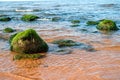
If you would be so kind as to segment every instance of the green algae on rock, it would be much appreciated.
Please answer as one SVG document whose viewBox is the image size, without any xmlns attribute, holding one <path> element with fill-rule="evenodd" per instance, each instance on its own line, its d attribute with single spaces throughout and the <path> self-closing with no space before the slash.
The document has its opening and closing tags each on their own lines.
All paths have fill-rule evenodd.
<svg viewBox="0 0 120 80">
<path fill-rule="evenodd" d="M 100 22 L 96 21 L 87 21 L 86 25 L 87 23 L 87 26 L 92 25 L 96 25 Z"/>
<path fill-rule="evenodd" d="M 103 19 L 105 20 L 100 21 L 96 28 L 99 30 L 107 31 L 111 31 L 118 30 L 118 27 L 117 27 L 115 22 L 111 20 Z"/>
<path fill-rule="evenodd" d="M 24 53 L 20 54 L 14 55 L 13 60 L 28 59 L 38 59 L 46 56 L 44 55 L 46 54 L 35 53 L 37 54 L 27 54 Z"/>
<path fill-rule="evenodd" d="M 11 44 L 11 49 L 10 47 L 11 51 L 12 51 L 20 53 L 30 53 L 28 54 L 33 53 L 47 52 L 48 50 L 48 46 L 44 40 L 40 38 L 38 34 L 37 34 L 35 30 L 31 29 L 27 29 L 29 30 L 26 30 L 22 32 L 20 32 L 17 34 L 12 38 L 11 37 L 12 40 L 10 44 Z"/>
<path fill-rule="evenodd" d="M 26 21 L 33 21 L 39 18 L 38 16 L 31 14 L 24 14 L 21 19 L 21 20 Z"/>
<path fill-rule="evenodd" d="M 76 42 L 71 40 L 66 40 L 60 39 L 62 40 L 57 40 L 53 41 L 53 44 L 58 44 L 59 47 L 68 47 L 72 46 L 76 46 L 80 45 Z"/>
<path fill-rule="evenodd" d="M 13 29 L 8 27 L 9 28 L 6 28 L 2 31 L 6 33 L 11 33 L 15 31 Z"/>
<path fill-rule="evenodd" d="M 80 23 L 80 20 L 72 20 L 71 23 L 76 24 Z"/>
<path fill-rule="evenodd" d="M 9 17 L 0 17 L 0 21 L 7 22 L 5 21 L 10 21 L 12 19 Z"/>
</svg>

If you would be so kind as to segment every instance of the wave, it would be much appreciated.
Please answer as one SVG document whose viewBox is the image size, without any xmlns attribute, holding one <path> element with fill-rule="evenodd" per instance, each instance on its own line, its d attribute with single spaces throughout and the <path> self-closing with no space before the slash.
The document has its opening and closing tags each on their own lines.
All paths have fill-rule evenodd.
<svg viewBox="0 0 120 80">
<path fill-rule="evenodd" d="M 15 9 L 16 12 L 37 12 L 41 10 L 38 9 Z"/>
</svg>

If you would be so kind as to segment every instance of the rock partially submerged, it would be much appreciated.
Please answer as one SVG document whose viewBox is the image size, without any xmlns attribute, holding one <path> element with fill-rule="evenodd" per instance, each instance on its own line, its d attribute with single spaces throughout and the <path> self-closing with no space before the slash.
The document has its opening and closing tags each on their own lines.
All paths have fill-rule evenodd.
<svg viewBox="0 0 120 80">
<path fill-rule="evenodd" d="M 77 42 L 70 40 L 60 39 L 62 40 L 56 40 L 51 43 L 56 44 L 57 44 L 59 48 L 54 48 L 57 50 L 54 50 L 58 53 L 56 54 L 69 54 L 71 52 L 71 48 L 75 48 L 87 51 L 92 52 L 97 51 L 90 45 L 86 44 L 78 42 Z"/>
<path fill-rule="evenodd" d="M 86 25 L 87 23 L 87 26 L 92 25 L 96 25 L 100 22 L 96 21 L 87 21 Z"/>
<path fill-rule="evenodd" d="M 7 27 L 9 28 L 6 28 L 2 31 L 6 33 L 11 33 L 15 31 L 16 30 L 12 30 L 14 29 Z"/>
<path fill-rule="evenodd" d="M 38 16 L 31 14 L 24 14 L 21 19 L 21 20 L 26 21 L 33 21 L 39 18 Z"/>
<path fill-rule="evenodd" d="M 52 20 L 54 22 L 60 21 L 61 19 L 61 17 L 53 17 Z"/>
<path fill-rule="evenodd" d="M 35 30 L 31 29 L 27 29 L 29 30 L 26 30 L 22 32 L 20 32 L 12 37 L 11 40 L 11 44 L 10 42 L 11 46 L 11 51 L 17 52 L 20 53 L 30 53 L 28 54 L 33 53 L 47 52 L 48 50 L 48 46 L 44 40 L 40 38 L 38 34 L 37 34 Z"/>
<path fill-rule="evenodd" d="M 96 28 L 99 30 L 106 31 L 113 31 L 118 30 L 118 27 L 117 27 L 115 22 L 111 20 L 104 19 L 100 21 Z"/>
<path fill-rule="evenodd" d="M 71 23 L 76 24 L 80 23 L 80 20 L 72 20 Z"/>
<path fill-rule="evenodd" d="M 69 26 L 73 27 L 77 27 L 81 25 L 78 24 L 73 24 Z"/>
<path fill-rule="evenodd" d="M 0 21 L 7 22 L 5 21 L 10 21 L 12 19 L 9 17 L 0 17 Z"/>
<path fill-rule="evenodd" d="M 66 40 L 62 39 L 60 40 L 56 40 L 51 43 L 58 44 L 59 47 L 68 47 L 72 46 L 76 46 L 80 45 L 76 42 L 71 40 Z"/>
<path fill-rule="evenodd" d="M 58 49 L 60 50 L 56 50 L 56 54 L 59 55 L 64 55 L 69 54 L 73 51 L 69 49 Z"/>
</svg>

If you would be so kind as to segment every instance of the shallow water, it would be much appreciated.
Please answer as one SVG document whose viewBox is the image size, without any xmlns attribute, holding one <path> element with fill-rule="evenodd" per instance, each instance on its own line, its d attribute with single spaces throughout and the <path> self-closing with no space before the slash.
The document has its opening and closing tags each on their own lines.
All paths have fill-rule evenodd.
<svg viewBox="0 0 120 80">
<path fill-rule="evenodd" d="M 119 19 L 120 11 L 119 13 L 120 7 L 120 0 L 110 0 L 112 1 L 106 0 L 83 0 L 85 1 L 77 0 L 40 0 L 42 1 L 24 2 L 0 2 L 0 16 L 8 16 L 12 18 L 13 19 L 9 22 L 0 22 L 0 37 L 5 38 L 0 40 L 0 80 L 55 80 L 120 80 L 120 30 L 116 31 L 117 32 L 105 33 L 101 32 L 96 29 L 96 26 L 86 26 L 86 22 L 89 20 L 100 20 L 105 18 L 114 20 L 117 24 L 118 28 L 120 25 L 120 17 Z M 50 49 L 47 53 L 47 55 L 45 58 L 34 60 L 28 60 L 30 59 L 15 61 L 13 60 L 13 56 L 15 53 L 9 51 L 9 44 L 7 39 L 8 39 L 11 34 L 7 34 L 2 31 L 5 27 L 9 27 L 13 28 L 17 30 L 24 30 L 30 28 L 31 28 L 35 29 L 40 36 L 49 44 Z M 76 47 L 64 48 L 69 51 L 70 49 L 70 54 L 68 54 L 62 55 L 54 50 L 59 49 L 56 45 L 51 44 L 51 42 L 59 39 L 70 39 L 84 44 L 85 45 Z M 29 22 L 24 22 L 20 20 L 20 17 L 24 14 L 35 14 L 39 16 L 40 17 L 37 21 Z M 70 21 L 74 19 L 78 19 L 82 22 L 80 22 L 78 27 L 71 27 L 72 23 Z M 61 19 L 60 21 L 56 22 L 52 22 L 51 19 L 54 17 L 60 17 Z M 86 50 L 90 48 L 87 46 L 86 48 L 86 45 L 90 45 L 96 51 L 92 51 Z"/>
</svg>

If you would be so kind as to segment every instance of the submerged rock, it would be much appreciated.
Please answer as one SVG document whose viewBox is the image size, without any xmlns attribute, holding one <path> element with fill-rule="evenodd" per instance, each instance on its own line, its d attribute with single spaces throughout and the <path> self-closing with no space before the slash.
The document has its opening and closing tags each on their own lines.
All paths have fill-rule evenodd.
<svg viewBox="0 0 120 80">
<path fill-rule="evenodd" d="M 21 20 L 26 21 L 33 21 L 39 18 L 38 16 L 31 14 L 26 14 L 22 16 Z"/>
<path fill-rule="evenodd" d="M 77 27 L 81 25 L 78 24 L 73 24 L 69 26 L 73 27 Z"/>
<path fill-rule="evenodd" d="M 58 44 L 59 47 L 67 47 L 74 46 L 78 46 L 79 44 L 78 43 L 71 40 L 57 40 L 53 41 L 54 44 Z"/>
<path fill-rule="evenodd" d="M 64 55 L 69 54 L 73 51 L 69 49 L 58 49 L 60 50 L 56 50 L 56 54 L 59 55 Z"/>
<path fill-rule="evenodd" d="M 60 20 L 62 19 L 59 17 L 54 17 L 53 16 L 52 21 L 56 22 Z"/>
<path fill-rule="evenodd" d="M 72 20 L 71 23 L 76 24 L 80 23 L 80 20 Z"/>
<path fill-rule="evenodd" d="M 87 26 L 92 25 L 96 25 L 100 22 L 96 21 L 87 21 L 86 25 L 87 23 Z"/>
<path fill-rule="evenodd" d="M 6 33 L 11 33 L 15 31 L 13 29 L 8 27 L 9 28 L 6 28 L 2 31 Z"/>
<path fill-rule="evenodd" d="M 11 40 L 11 44 L 10 42 L 11 46 L 11 51 L 14 51 L 20 53 L 32 53 L 47 52 L 48 50 L 48 46 L 44 40 L 40 38 L 38 34 L 37 34 L 35 30 L 31 29 L 27 29 L 29 30 L 26 30 L 22 32 L 20 32 L 12 37 Z"/>
<path fill-rule="evenodd" d="M 109 20 L 103 19 L 105 20 L 101 20 L 99 23 L 96 28 L 99 30 L 108 31 L 118 30 L 118 27 L 117 27 L 115 22 L 111 20 Z"/>
<path fill-rule="evenodd" d="M 0 17 L 0 21 L 10 21 L 12 19 L 9 17 Z"/>
</svg>

